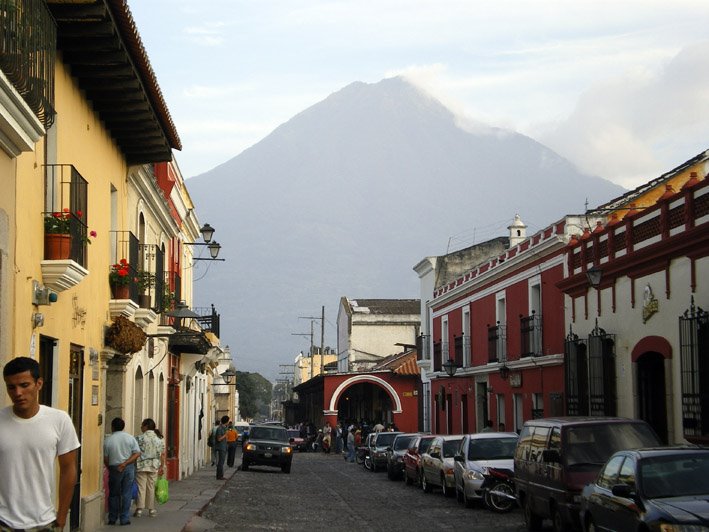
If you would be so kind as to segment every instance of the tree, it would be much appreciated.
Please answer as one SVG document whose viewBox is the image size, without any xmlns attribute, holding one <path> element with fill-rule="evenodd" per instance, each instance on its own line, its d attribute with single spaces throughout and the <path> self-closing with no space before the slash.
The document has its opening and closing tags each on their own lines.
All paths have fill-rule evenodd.
<svg viewBox="0 0 709 532">
<path fill-rule="evenodd" d="M 239 408 L 242 418 L 249 419 L 268 416 L 273 384 L 258 373 L 242 372 L 237 371 L 236 382 L 236 388 L 239 393 Z"/>
</svg>

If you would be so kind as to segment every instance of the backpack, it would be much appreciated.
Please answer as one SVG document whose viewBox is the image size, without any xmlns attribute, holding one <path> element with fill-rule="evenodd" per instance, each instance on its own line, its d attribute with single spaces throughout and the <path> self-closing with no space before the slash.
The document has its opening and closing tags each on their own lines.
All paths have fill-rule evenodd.
<svg viewBox="0 0 709 532">
<path fill-rule="evenodd" d="M 207 442 L 207 446 L 209 447 L 213 447 L 214 443 L 214 432 L 211 432 L 208 437 Z"/>
</svg>

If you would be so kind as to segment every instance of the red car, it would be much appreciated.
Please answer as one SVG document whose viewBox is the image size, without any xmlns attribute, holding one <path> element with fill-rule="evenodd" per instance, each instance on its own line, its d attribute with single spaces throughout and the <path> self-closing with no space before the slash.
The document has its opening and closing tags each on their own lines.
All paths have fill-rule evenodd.
<svg viewBox="0 0 709 532">
<path fill-rule="evenodd" d="M 435 436 L 433 435 L 420 435 L 413 439 L 409 448 L 404 455 L 403 459 L 404 465 L 404 477 L 407 485 L 415 484 L 419 486 L 421 478 L 421 455 L 428 450 Z"/>
<path fill-rule="evenodd" d="M 306 443 L 304 439 L 300 437 L 299 430 L 292 429 L 288 429 L 288 434 L 289 440 L 291 447 L 295 452 L 295 450 L 302 451 L 306 451 Z"/>
</svg>

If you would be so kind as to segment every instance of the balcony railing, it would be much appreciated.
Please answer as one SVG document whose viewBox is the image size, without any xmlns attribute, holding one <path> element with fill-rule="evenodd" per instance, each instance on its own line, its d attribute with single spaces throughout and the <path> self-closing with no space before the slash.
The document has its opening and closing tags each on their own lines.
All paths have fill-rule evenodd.
<svg viewBox="0 0 709 532">
<path fill-rule="evenodd" d="M 0 0 L 0 68 L 37 117 L 48 129 L 54 120 L 54 70 L 57 41 L 57 31 L 55 22 L 48 9 L 44 0 Z"/>
<path fill-rule="evenodd" d="M 218 337 L 220 336 L 220 314 L 216 312 L 214 305 L 211 305 L 211 309 L 203 308 L 195 308 L 193 311 L 200 315 L 196 320 L 204 332 L 211 332 Z"/>
<path fill-rule="evenodd" d="M 88 183 L 76 169 L 73 165 L 45 165 L 45 210 L 42 214 L 45 222 L 45 234 L 57 233 L 56 225 L 50 231 L 49 226 L 55 221 L 67 227 L 69 236 L 71 236 L 69 258 L 85 268 L 87 264 L 87 246 L 89 233 L 87 226 L 88 214 L 87 195 Z"/>
<path fill-rule="evenodd" d="M 431 356 L 430 349 L 430 335 L 422 335 L 417 336 L 417 344 L 418 360 L 430 360 Z"/>
<path fill-rule="evenodd" d="M 158 311 L 161 307 L 162 303 L 160 295 L 164 293 L 165 280 L 164 265 L 164 253 L 156 244 L 141 244 L 139 247 L 139 260 L 138 258 L 139 270 L 138 275 L 144 285 L 141 291 L 141 295 L 148 298 L 149 302 L 148 307 Z"/>
<path fill-rule="evenodd" d="M 532 311 L 532 315 L 524 317 L 520 317 L 521 341 L 520 357 L 537 356 L 542 355 L 542 316 Z"/>
<path fill-rule="evenodd" d="M 488 359 L 490 363 L 499 362 L 504 362 L 507 360 L 506 345 L 506 326 L 497 321 L 497 325 L 493 326 L 488 326 Z"/>
</svg>

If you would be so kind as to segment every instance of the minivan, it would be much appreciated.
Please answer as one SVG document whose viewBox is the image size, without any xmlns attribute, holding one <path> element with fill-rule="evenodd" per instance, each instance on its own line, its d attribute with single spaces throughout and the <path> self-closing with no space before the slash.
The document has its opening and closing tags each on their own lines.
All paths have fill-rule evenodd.
<svg viewBox="0 0 709 532">
<path fill-rule="evenodd" d="M 528 530 L 540 530 L 543 519 L 551 519 L 556 532 L 579 527 L 579 506 L 581 489 L 594 479 L 602 466 L 612 454 L 621 450 L 662 445 L 652 428 L 644 421 L 612 417 L 560 417 L 525 421 L 515 451 L 514 464 L 516 493 L 518 502 L 523 511 Z"/>
</svg>

